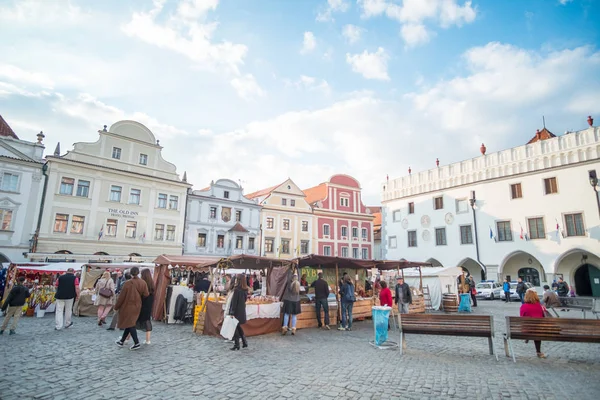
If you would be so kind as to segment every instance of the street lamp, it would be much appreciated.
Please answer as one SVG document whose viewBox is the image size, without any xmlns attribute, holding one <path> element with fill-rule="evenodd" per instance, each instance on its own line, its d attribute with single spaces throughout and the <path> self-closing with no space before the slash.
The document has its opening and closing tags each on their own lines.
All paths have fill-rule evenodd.
<svg viewBox="0 0 600 400">
<path fill-rule="evenodd" d="M 591 170 L 589 171 L 588 172 L 589 182 L 592 187 L 593 188 L 596 199 L 599 215 L 600 217 L 600 198 L 598 195 L 598 179 L 597 175 L 596 170 Z"/>
</svg>

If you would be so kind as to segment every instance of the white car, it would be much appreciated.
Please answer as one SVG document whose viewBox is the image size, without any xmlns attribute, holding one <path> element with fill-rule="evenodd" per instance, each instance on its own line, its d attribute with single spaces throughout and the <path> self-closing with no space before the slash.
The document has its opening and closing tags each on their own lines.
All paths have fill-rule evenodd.
<svg viewBox="0 0 600 400">
<path fill-rule="evenodd" d="M 502 287 L 499 283 L 493 282 L 481 282 L 477 284 L 475 288 L 477 292 L 476 297 L 479 298 L 483 298 L 491 300 L 498 299 L 502 296 Z"/>
<path fill-rule="evenodd" d="M 510 297 L 511 301 L 513 300 L 517 300 L 521 301 L 519 296 L 516 292 L 516 288 L 518 283 L 514 281 L 510 283 Z M 532 284 L 528 282 L 524 282 L 525 286 L 525 290 L 532 288 L 534 288 Z M 504 301 L 505 299 L 505 294 L 503 290 L 501 284 L 501 290 L 502 292 L 501 297 Z"/>
</svg>

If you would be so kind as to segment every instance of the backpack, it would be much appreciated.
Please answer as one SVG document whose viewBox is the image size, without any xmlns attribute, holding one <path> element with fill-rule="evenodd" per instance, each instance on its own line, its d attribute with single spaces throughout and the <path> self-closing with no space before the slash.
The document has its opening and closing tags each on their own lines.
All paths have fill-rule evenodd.
<svg viewBox="0 0 600 400">
<path fill-rule="evenodd" d="M 355 302 L 356 300 L 354 292 L 354 288 L 353 285 L 345 283 L 343 287 L 343 295 L 342 300 L 345 302 Z"/>
</svg>

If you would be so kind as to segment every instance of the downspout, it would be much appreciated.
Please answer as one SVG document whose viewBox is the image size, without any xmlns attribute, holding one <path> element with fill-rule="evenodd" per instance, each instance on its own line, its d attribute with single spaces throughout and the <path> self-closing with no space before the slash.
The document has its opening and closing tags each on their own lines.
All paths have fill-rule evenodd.
<svg viewBox="0 0 600 400">
<path fill-rule="evenodd" d="M 42 219 L 46 196 L 48 183 L 48 177 L 47 172 L 48 168 L 48 162 L 46 161 L 42 167 L 42 173 L 44 177 L 44 183 L 41 201 L 36 230 L 33 237 L 32 245 L 30 249 L 30 253 L 35 253 L 37 250 L 38 239 L 41 226 Z M 31 256 L 30 259 L 31 262 Z"/>
<path fill-rule="evenodd" d="M 481 262 L 480 257 L 479 247 L 478 240 L 478 232 L 476 214 L 474 206 L 475 206 L 476 200 L 475 195 L 475 191 L 471 191 L 471 198 L 469 201 L 472 209 L 474 226 L 474 233 L 476 252 L 476 256 L 477 262 L 481 265 L 485 267 L 484 264 Z M 487 269 L 485 268 L 483 270 L 483 278 L 487 280 Z"/>
</svg>

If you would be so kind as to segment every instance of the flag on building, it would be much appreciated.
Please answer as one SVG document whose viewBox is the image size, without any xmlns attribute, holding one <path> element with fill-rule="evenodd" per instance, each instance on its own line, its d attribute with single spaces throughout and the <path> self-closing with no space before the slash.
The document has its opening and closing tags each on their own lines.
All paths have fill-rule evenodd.
<svg viewBox="0 0 600 400">
<path fill-rule="evenodd" d="M 490 225 L 489 230 L 490 239 L 493 239 L 494 235 L 493 237 L 493 232 L 491 227 Z"/>
<path fill-rule="evenodd" d="M 560 231 L 560 227 L 557 219 L 556 222 L 556 237 L 558 238 Z"/>
<path fill-rule="evenodd" d="M 103 230 L 104 226 L 102 225 L 98 235 L 98 240 L 100 240 L 102 238 L 103 234 Z"/>
<path fill-rule="evenodd" d="M 145 241 L 146 237 L 146 233 L 145 232 L 140 236 L 140 240 L 143 244 Z"/>
<path fill-rule="evenodd" d="M 526 239 L 525 238 L 523 227 L 521 225 L 520 238 L 522 240 Z"/>
</svg>

